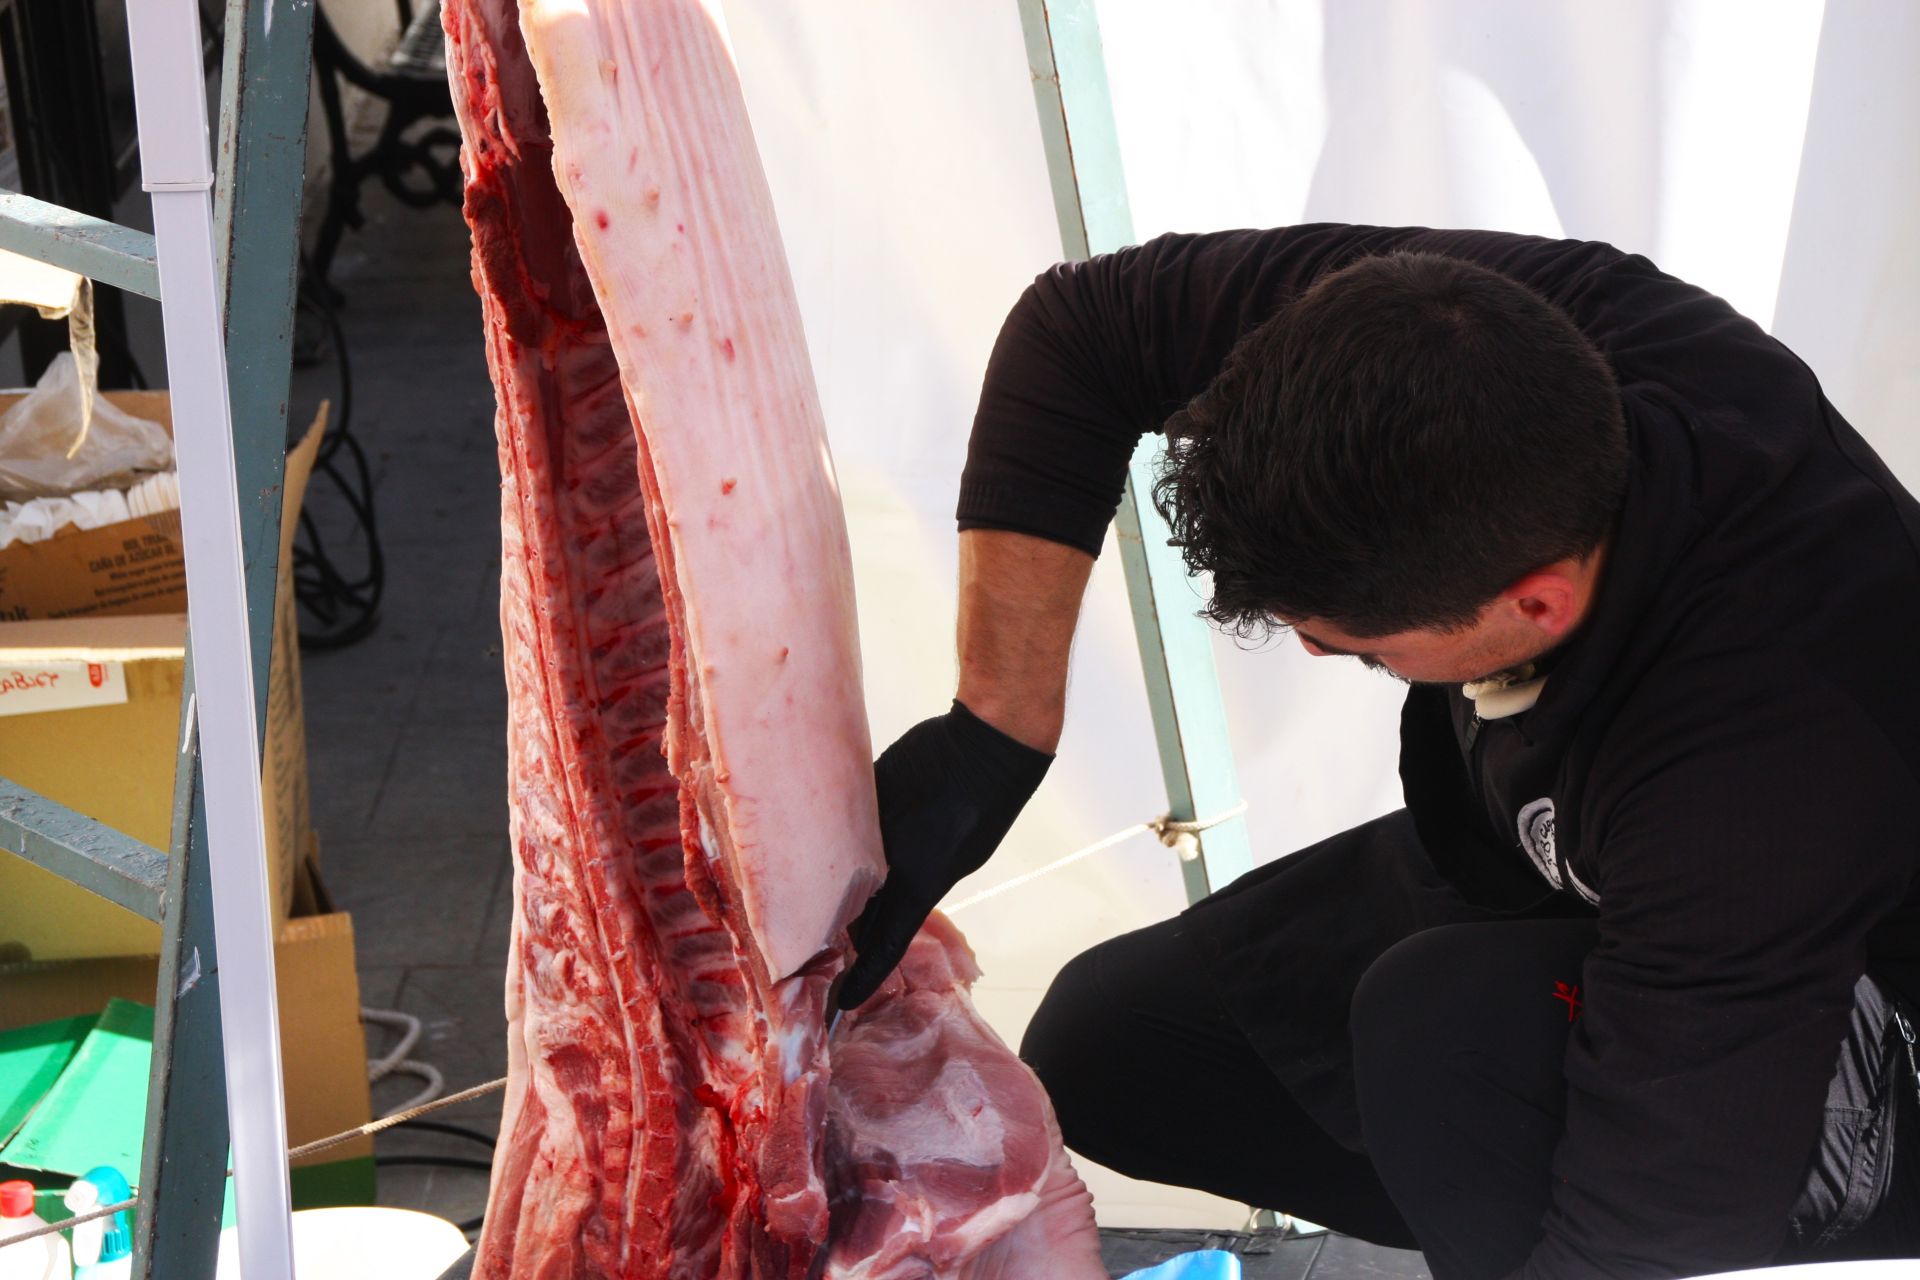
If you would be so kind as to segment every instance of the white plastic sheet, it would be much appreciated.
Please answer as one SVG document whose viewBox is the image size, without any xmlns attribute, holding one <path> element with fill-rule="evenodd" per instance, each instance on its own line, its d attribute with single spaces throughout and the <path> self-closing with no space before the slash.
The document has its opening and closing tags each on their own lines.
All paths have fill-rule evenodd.
<svg viewBox="0 0 1920 1280">
<path fill-rule="evenodd" d="M 132 415 L 104 399 L 93 397 L 93 374 L 80 368 L 73 353 L 63 352 L 54 358 L 34 388 L 0 415 L 0 497 L 18 500 L 61 497 L 89 488 L 126 488 L 173 464 L 173 443 L 161 425 Z"/>
</svg>

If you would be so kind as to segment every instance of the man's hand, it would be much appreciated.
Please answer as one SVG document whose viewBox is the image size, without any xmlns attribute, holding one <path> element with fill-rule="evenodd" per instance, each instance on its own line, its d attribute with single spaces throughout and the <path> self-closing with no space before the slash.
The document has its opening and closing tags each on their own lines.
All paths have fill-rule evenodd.
<svg viewBox="0 0 1920 1280">
<path fill-rule="evenodd" d="M 959 689 L 950 713 L 915 725 L 882 754 L 875 767 L 881 835 L 889 868 L 887 880 L 851 928 L 857 958 L 841 984 L 837 1006 L 850 1009 L 866 1001 L 896 967 L 925 918 L 954 884 L 986 861 L 1043 778 L 1062 730 L 1070 646 L 1093 558 L 1084 551 L 1012 531 L 978 529 L 961 532 L 958 628 Z"/>
<path fill-rule="evenodd" d="M 881 755 L 875 766 L 881 834 L 889 871 L 885 882 L 850 929 L 857 956 L 837 994 L 840 1009 L 854 1008 L 868 999 L 898 964 L 924 920 L 955 883 L 985 863 L 1045 775 L 1053 757 L 1002 733 L 955 700 L 949 713 L 916 724 Z"/>
</svg>

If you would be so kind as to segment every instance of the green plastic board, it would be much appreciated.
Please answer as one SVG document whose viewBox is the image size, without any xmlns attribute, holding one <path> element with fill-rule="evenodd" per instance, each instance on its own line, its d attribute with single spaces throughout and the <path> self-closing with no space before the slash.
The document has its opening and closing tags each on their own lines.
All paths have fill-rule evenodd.
<svg viewBox="0 0 1920 1280">
<path fill-rule="evenodd" d="M 338 1206 L 371 1205 L 376 1202 L 375 1166 L 372 1157 L 362 1157 L 294 1168 L 291 1172 L 293 1202 L 296 1209 L 305 1209 Z"/>
<path fill-rule="evenodd" d="M 96 1015 L 83 1015 L 0 1032 L 0 1142 L 10 1139 L 35 1106 L 43 1099 L 78 1052 L 97 1020 Z"/>
<path fill-rule="evenodd" d="M 111 1165 L 138 1177 L 154 1023 L 150 1007 L 115 998 L 110 1002 L 52 1089 L 0 1153 L 0 1162 L 34 1170 L 78 1176 L 99 1165 Z"/>
</svg>

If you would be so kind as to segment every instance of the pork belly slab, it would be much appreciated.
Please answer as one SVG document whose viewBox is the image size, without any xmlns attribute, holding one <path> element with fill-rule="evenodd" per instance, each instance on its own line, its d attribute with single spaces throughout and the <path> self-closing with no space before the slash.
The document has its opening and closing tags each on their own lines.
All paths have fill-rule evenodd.
<svg viewBox="0 0 1920 1280">
<path fill-rule="evenodd" d="M 997 1278 L 1102 1277 L 1089 1197 L 1066 1159 L 1045 1093 L 971 1008 L 966 989 L 978 971 L 957 930 L 936 916 L 879 997 L 826 1034 L 827 987 L 846 962 L 846 926 L 883 876 L 846 531 L 790 277 L 734 68 L 715 15 L 690 0 L 449 0 L 444 9 L 473 251 L 494 385 L 502 482 L 502 624 L 508 695 L 515 908 L 508 972 L 509 1084 L 475 1277 Z"/>
</svg>

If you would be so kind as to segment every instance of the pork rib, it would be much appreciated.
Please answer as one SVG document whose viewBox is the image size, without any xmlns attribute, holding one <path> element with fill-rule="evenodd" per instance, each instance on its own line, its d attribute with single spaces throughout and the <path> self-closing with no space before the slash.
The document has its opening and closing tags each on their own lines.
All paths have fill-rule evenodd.
<svg viewBox="0 0 1920 1280">
<path fill-rule="evenodd" d="M 1069 1277 L 1101 1276 L 1088 1198 L 1065 1158 L 1044 1093 L 970 1009 L 971 955 L 950 925 L 932 923 L 880 997 L 826 1038 L 827 983 L 845 962 L 845 926 L 882 875 L 846 535 L 794 295 L 734 70 L 711 14 L 690 0 L 453 0 L 444 7 L 475 267 L 496 391 L 503 520 L 501 615 L 507 673 L 515 911 L 508 973 L 509 1085 L 476 1278 L 512 1277 Z"/>
</svg>

